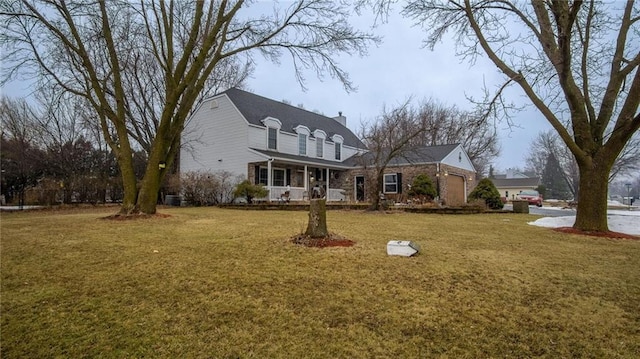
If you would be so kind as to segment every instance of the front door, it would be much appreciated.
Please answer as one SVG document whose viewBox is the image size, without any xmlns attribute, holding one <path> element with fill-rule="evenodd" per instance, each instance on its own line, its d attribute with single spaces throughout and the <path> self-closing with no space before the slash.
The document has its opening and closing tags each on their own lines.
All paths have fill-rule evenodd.
<svg viewBox="0 0 640 359">
<path fill-rule="evenodd" d="M 365 180 L 364 176 L 356 176 L 355 179 L 355 187 L 356 201 L 361 202 L 365 201 Z"/>
</svg>

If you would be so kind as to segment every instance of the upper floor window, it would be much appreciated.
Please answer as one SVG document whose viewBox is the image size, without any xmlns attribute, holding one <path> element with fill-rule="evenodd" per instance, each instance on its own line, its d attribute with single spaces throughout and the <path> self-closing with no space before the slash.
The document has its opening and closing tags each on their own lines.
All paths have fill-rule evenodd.
<svg viewBox="0 0 640 359">
<path fill-rule="evenodd" d="M 278 128 L 268 127 L 268 149 L 275 150 L 277 150 L 277 146 Z"/>
<path fill-rule="evenodd" d="M 325 139 L 327 138 L 327 134 L 323 130 L 317 129 L 313 131 L 313 135 L 316 140 L 316 157 L 321 158 L 325 157 L 324 156 L 324 147 Z"/>
<path fill-rule="evenodd" d="M 298 135 L 298 154 L 306 156 L 307 154 L 307 140 L 309 136 L 311 133 L 308 127 L 307 127 L 303 125 L 299 125 L 294 128 L 294 130 Z"/>
<path fill-rule="evenodd" d="M 267 117 L 261 121 L 267 129 L 267 150 L 273 150 L 278 151 L 278 142 L 279 130 L 281 129 L 282 125 L 281 121 L 275 118 L 271 117 Z"/>
<path fill-rule="evenodd" d="M 344 140 L 344 139 L 341 135 L 335 134 L 330 138 L 333 140 L 335 149 L 334 152 L 334 156 L 335 160 L 341 161 L 342 159 L 342 153 L 341 155 L 342 149 L 342 144 Z"/>
<path fill-rule="evenodd" d="M 301 133 L 299 133 L 298 136 L 298 143 L 299 155 L 306 155 L 307 153 L 307 134 Z"/>
</svg>

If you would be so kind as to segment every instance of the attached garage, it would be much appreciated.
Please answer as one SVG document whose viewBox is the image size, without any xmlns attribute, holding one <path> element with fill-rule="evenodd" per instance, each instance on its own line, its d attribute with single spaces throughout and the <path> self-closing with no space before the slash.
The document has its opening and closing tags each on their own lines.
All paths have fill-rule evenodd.
<svg viewBox="0 0 640 359">
<path fill-rule="evenodd" d="M 417 176 L 424 175 L 428 176 L 434 185 L 436 194 L 434 201 L 447 206 L 460 206 L 466 203 L 467 196 L 475 185 L 476 172 L 472 162 L 460 144 L 429 146 L 416 148 L 409 152 L 390 161 L 385 168 L 381 191 L 385 199 L 399 203 L 416 200 L 421 202 L 425 199 L 412 194 L 412 185 Z M 359 201 L 371 201 L 376 196 L 382 195 L 376 189 L 376 163 L 372 153 L 367 153 L 359 157 L 349 159 L 347 163 L 354 167 L 348 174 L 352 193 L 349 197 Z"/>
<path fill-rule="evenodd" d="M 456 175 L 451 174 L 447 177 L 446 192 L 446 196 L 445 201 L 447 205 L 452 206 L 459 206 L 465 204 L 465 184 L 464 177 Z"/>
</svg>

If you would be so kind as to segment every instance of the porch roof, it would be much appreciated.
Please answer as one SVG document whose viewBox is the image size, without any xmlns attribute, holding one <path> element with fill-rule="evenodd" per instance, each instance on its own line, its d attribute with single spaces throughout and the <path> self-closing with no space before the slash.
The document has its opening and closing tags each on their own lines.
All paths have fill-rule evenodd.
<svg viewBox="0 0 640 359">
<path fill-rule="evenodd" d="M 301 165 L 305 165 L 317 167 L 346 170 L 354 168 L 353 166 L 345 165 L 339 162 L 332 161 L 316 158 L 283 153 L 273 151 L 261 150 L 253 148 L 249 149 L 265 157 L 265 160 L 271 158 L 277 161 L 282 162 Z"/>
</svg>

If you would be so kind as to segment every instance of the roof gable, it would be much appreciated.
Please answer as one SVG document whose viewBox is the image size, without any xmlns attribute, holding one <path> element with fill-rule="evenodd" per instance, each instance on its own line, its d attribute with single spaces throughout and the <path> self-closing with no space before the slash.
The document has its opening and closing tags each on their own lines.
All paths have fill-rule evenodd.
<svg viewBox="0 0 640 359">
<path fill-rule="evenodd" d="M 282 124 L 281 131 L 294 133 L 294 128 L 300 125 L 306 126 L 312 132 L 319 129 L 325 132 L 328 139 L 337 134 L 344 138 L 344 145 L 359 148 L 365 148 L 365 146 L 352 131 L 332 118 L 328 117 L 277 101 L 235 88 L 233 88 L 221 93 L 226 94 L 243 116 L 249 123 L 254 125 L 263 126 L 262 120 L 268 117 L 277 118 Z"/>
<path fill-rule="evenodd" d="M 388 166 L 393 166 L 419 164 L 441 163 L 456 149 L 460 147 L 461 148 L 459 144 L 446 144 L 448 145 L 425 146 L 417 147 L 406 152 L 404 156 L 399 156 L 393 159 L 389 162 Z M 348 160 L 352 165 L 357 166 L 366 163 L 372 163 L 374 159 L 374 153 L 369 152 L 359 157 L 354 156 Z"/>
<path fill-rule="evenodd" d="M 450 145 L 455 147 L 451 149 L 449 153 L 443 158 L 441 162 L 448 165 L 455 167 L 464 169 L 476 172 L 474 165 L 466 152 L 460 144 Z"/>
</svg>

